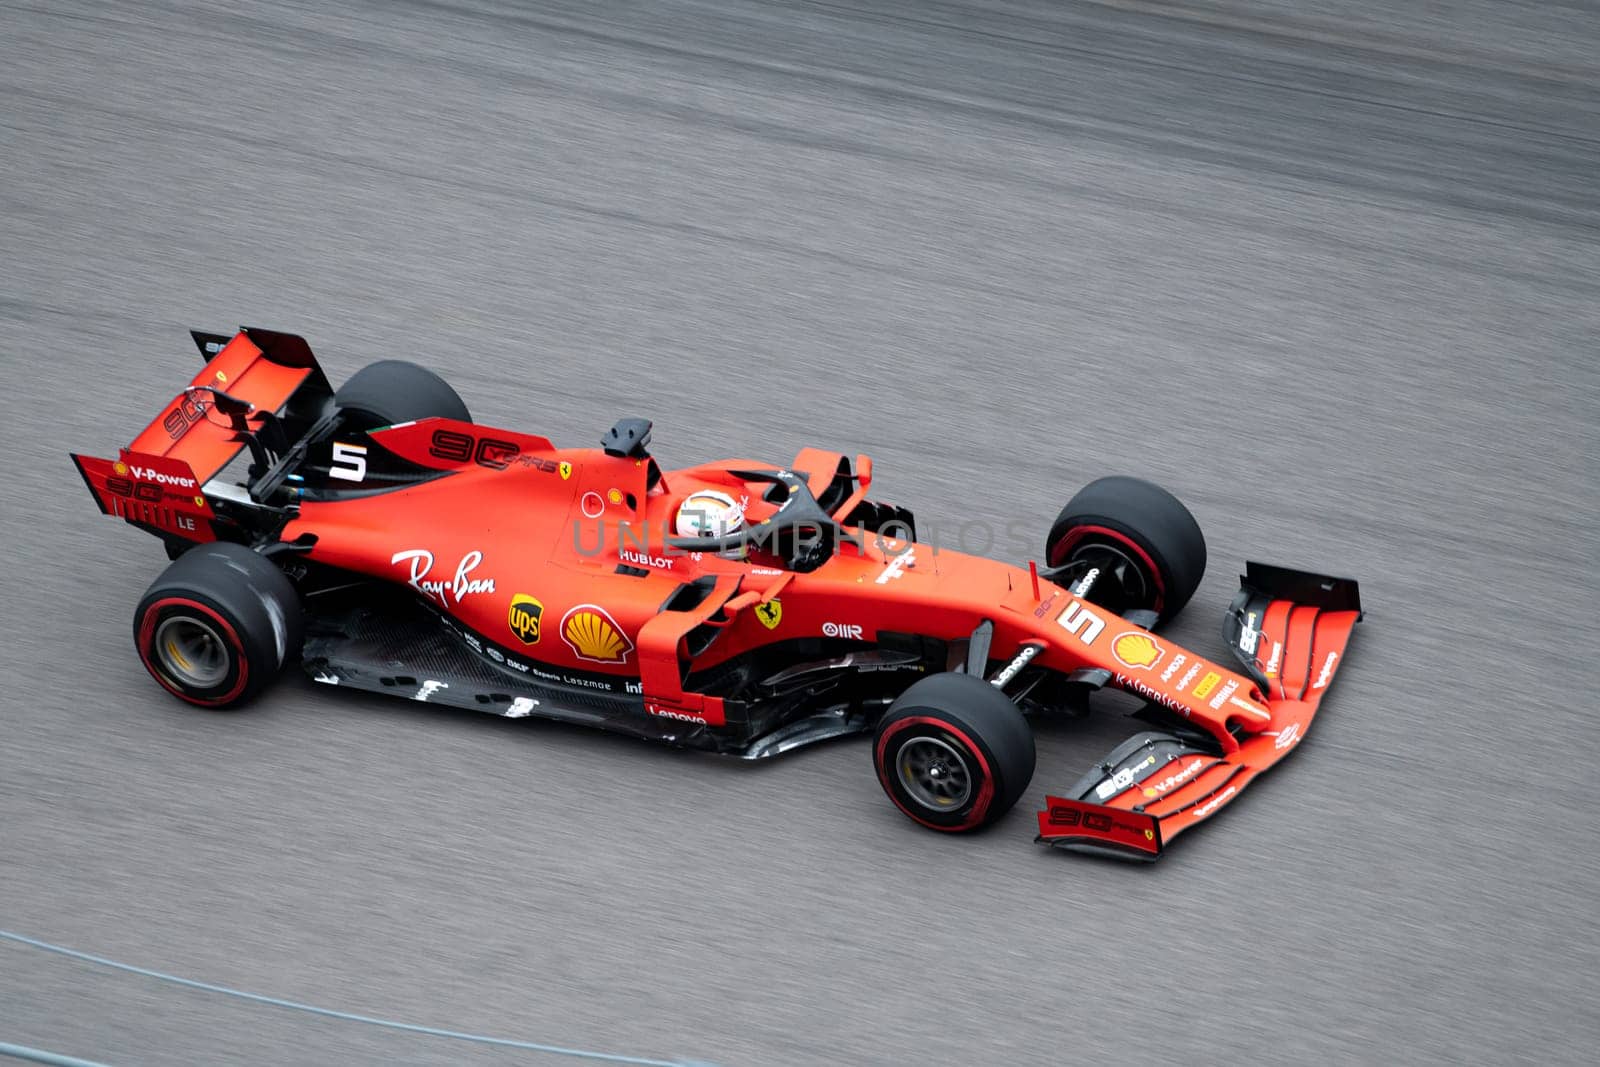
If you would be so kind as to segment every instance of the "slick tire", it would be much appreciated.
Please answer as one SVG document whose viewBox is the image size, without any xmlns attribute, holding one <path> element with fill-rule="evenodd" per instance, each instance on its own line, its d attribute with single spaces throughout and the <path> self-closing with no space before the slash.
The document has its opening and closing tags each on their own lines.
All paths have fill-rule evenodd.
<svg viewBox="0 0 1600 1067">
<path fill-rule="evenodd" d="M 1176 497 L 1156 484 L 1130 477 L 1115 476 L 1098 479 L 1081 489 L 1061 511 L 1046 540 L 1046 558 L 1053 568 L 1078 563 L 1078 571 L 1101 569 L 1086 598 L 1121 612 L 1139 608 L 1155 610 L 1162 622 L 1173 618 L 1191 598 L 1203 578 L 1207 559 L 1206 543 L 1196 519 Z"/>
<path fill-rule="evenodd" d="M 354 417 L 364 430 L 432 417 L 443 417 L 465 422 L 472 421 L 467 407 L 451 386 L 437 374 L 416 364 L 399 360 L 385 360 L 370 364 L 357 372 L 335 393 L 335 404 Z"/>
<path fill-rule="evenodd" d="M 979 676 L 945 672 L 925 678 L 911 685 L 892 705 L 878 725 L 874 741 L 874 761 L 880 784 L 894 804 L 913 821 L 934 830 L 953 833 L 975 830 L 993 823 L 1014 805 L 1031 782 L 1036 758 L 1033 734 L 1021 711 L 1002 693 Z"/>
<path fill-rule="evenodd" d="M 178 698 L 199 707 L 221 711 L 245 703 L 261 691 L 299 651 L 303 634 L 300 604 L 292 584 L 271 561 L 241 545 L 221 542 L 197 545 L 168 566 L 141 599 L 134 617 L 134 636 L 140 659 L 157 682 Z"/>
</svg>

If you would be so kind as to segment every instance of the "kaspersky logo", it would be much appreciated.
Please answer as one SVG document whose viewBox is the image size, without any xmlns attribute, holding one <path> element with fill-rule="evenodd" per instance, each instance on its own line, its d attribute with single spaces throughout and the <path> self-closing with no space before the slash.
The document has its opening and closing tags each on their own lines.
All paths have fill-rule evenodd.
<svg viewBox="0 0 1600 1067">
<path fill-rule="evenodd" d="M 1156 665 L 1164 655 L 1165 650 L 1151 635 L 1142 631 L 1131 631 L 1122 634 L 1115 638 L 1112 645 L 1113 654 L 1122 663 L 1131 669 L 1147 669 Z"/>
</svg>

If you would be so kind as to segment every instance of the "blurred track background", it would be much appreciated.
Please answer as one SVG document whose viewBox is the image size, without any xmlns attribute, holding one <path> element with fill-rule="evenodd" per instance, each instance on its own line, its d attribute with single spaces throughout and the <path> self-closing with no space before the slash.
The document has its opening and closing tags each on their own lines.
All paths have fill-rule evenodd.
<svg viewBox="0 0 1600 1067">
<path fill-rule="evenodd" d="M 724 1064 L 1211 1062 L 1590 1062 L 1600 1037 L 1595 623 L 1600 297 L 1600 15 L 1593 4 L 1335 2 L 637 3 L 0 3 L 0 478 L 6 567 L 0 629 L 0 926 L 161 970 L 352 1011 L 568 1045 Z M 535 722 L 503 722 L 285 684 L 239 715 L 199 715 L 161 694 L 131 652 L 131 607 L 164 562 L 156 542 L 98 516 L 65 452 L 115 453 L 194 369 L 188 326 L 223 331 L 243 322 L 304 333 L 337 381 L 377 357 L 415 358 L 447 375 L 479 419 L 587 446 L 619 415 L 651 416 L 665 465 L 735 454 L 785 460 L 806 443 L 872 453 L 882 493 L 946 532 L 971 519 L 1002 531 L 992 551 L 1022 560 L 1078 485 L 1112 471 L 1161 480 L 1188 502 L 1209 535 L 1212 570 L 1174 637 L 1220 655 L 1219 617 L 1247 556 L 1358 577 L 1369 612 L 1304 751 L 1148 869 L 1051 854 L 1030 844 L 1034 808 L 1129 731 L 1117 715 L 1043 728 L 1035 788 L 993 833 L 954 840 L 915 830 L 880 794 L 863 743 L 841 743 L 754 768 Z M 120 1063 L 543 1062 L 537 1057 L 379 1031 L 182 990 L 0 942 L 0 1038 Z"/>
</svg>

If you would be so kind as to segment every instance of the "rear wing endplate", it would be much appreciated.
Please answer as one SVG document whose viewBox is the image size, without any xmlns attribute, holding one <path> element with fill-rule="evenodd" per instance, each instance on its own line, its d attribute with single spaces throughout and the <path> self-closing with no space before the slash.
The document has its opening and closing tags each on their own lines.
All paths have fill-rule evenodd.
<svg viewBox="0 0 1600 1067">
<path fill-rule="evenodd" d="M 299 394 L 313 404 L 333 393 L 306 340 L 296 335 L 249 327 L 232 336 L 190 331 L 206 364 L 114 460 L 76 454 L 71 457 L 102 512 L 166 536 L 193 542 L 214 541 L 213 512 L 203 487 L 227 466 L 247 443 L 260 450 L 257 431 Z"/>
</svg>

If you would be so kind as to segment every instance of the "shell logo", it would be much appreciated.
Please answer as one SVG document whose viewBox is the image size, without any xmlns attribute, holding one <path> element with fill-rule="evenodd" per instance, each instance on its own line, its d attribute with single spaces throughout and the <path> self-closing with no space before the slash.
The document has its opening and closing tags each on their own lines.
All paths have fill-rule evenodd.
<svg viewBox="0 0 1600 1067">
<path fill-rule="evenodd" d="M 1163 656 L 1165 651 L 1159 643 L 1147 633 L 1140 631 L 1130 631 L 1115 638 L 1112 645 L 1112 650 L 1117 659 L 1131 669 L 1147 669 L 1158 663 Z"/>
<path fill-rule="evenodd" d="M 127 464 L 119 460 L 113 464 L 113 469 L 116 474 L 120 476 L 125 476 L 130 472 Z"/>
<path fill-rule="evenodd" d="M 563 618 L 560 630 L 562 637 L 579 659 L 603 663 L 625 663 L 634 646 L 611 616 L 601 607 L 591 604 L 584 604 L 571 609 Z"/>
</svg>

